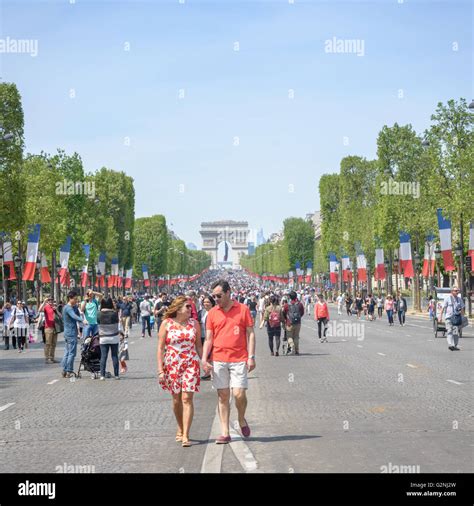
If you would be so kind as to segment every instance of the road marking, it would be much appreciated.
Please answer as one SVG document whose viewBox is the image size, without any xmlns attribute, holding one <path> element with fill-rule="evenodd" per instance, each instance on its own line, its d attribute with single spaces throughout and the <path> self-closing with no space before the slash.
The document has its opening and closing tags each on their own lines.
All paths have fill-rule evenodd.
<svg viewBox="0 0 474 506">
<path fill-rule="evenodd" d="M 243 469 L 247 472 L 257 471 L 258 464 L 254 456 L 247 445 L 242 438 L 241 435 L 236 432 L 236 430 L 231 427 L 230 430 L 230 435 L 232 436 L 232 440 L 230 446 L 236 457 L 239 461 Z M 238 422 L 235 420 L 234 425 L 238 427 Z"/>
<path fill-rule="evenodd" d="M 356 345 L 358 346 L 356 347 L 363 348 L 363 346 L 361 345 Z"/>
<path fill-rule="evenodd" d="M 56 380 L 51 380 L 53 381 L 46 383 L 49 385 L 51 385 L 59 381 L 59 379 L 54 379 Z"/>
<path fill-rule="evenodd" d="M 215 444 L 214 440 L 221 432 L 218 412 L 216 408 L 216 412 L 209 436 L 210 443 L 206 444 L 206 449 L 201 468 L 201 473 L 220 473 L 221 469 L 224 444 Z"/>
<path fill-rule="evenodd" d="M 5 410 L 9 408 L 9 407 L 14 405 L 16 403 L 9 403 L 3 406 L 0 406 L 0 412 Z"/>
<path fill-rule="evenodd" d="M 456 380 L 453 380 L 449 379 L 445 381 L 450 382 L 457 385 L 462 385 L 463 383 L 455 381 Z"/>
<path fill-rule="evenodd" d="M 383 356 L 387 356 L 383 353 L 377 352 L 377 354 Z"/>
<path fill-rule="evenodd" d="M 129 344 L 135 344 L 135 341 L 134 341 Z"/>
<path fill-rule="evenodd" d="M 409 367 L 414 368 L 418 368 L 418 366 L 408 363 L 406 365 Z"/>
<path fill-rule="evenodd" d="M 429 326 L 424 326 L 413 324 L 405 324 L 408 326 L 412 326 L 421 328 L 426 329 L 431 329 L 431 327 Z"/>
<path fill-rule="evenodd" d="M 347 342 L 347 340 L 345 339 L 341 339 L 342 342 Z"/>
</svg>

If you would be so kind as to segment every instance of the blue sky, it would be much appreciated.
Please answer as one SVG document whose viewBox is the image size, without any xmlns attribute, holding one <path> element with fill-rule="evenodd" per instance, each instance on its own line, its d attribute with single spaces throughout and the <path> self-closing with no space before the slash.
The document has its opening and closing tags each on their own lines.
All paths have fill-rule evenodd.
<svg viewBox="0 0 474 506">
<path fill-rule="evenodd" d="M 88 172 L 104 166 L 126 172 L 135 179 L 137 217 L 163 213 L 178 236 L 201 247 L 200 222 L 227 219 L 247 220 L 251 229 L 263 228 L 266 236 L 281 229 L 283 219 L 289 216 L 302 216 L 319 208 L 318 181 L 322 174 L 338 171 L 340 159 L 351 154 L 375 158 L 377 134 L 383 125 L 411 123 L 419 133 L 428 127 L 437 103 L 452 98 L 473 98 L 472 2 L 464 1 L 311 1 L 191 1 L 84 1 L 14 1 L 1 1 L 1 38 L 38 40 L 38 55 L 0 53 L 0 74 L 3 80 L 17 83 L 23 101 L 27 152 L 54 151 L 59 148 L 80 153 Z M 356 39 L 364 42 L 364 55 L 325 52 L 325 40 L 332 39 Z M 68 96 L 74 88 L 75 98 Z"/>
</svg>

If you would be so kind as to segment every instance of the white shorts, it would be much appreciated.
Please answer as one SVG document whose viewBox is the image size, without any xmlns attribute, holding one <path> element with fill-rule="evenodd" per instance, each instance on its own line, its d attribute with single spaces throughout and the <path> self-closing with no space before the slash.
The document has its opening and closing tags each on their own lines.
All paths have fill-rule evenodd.
<svg viewBox="0 0 474 506">
<path fill-rule="evenodd" d="M 248 388 L 248 384 L 247 373 L 248 373 L 247 362 L 227 362 L 213 361 L 213 369 L 212 373 L 213 385 L 215 389 L 239 388 L 246 389 Z"/>
</svg>

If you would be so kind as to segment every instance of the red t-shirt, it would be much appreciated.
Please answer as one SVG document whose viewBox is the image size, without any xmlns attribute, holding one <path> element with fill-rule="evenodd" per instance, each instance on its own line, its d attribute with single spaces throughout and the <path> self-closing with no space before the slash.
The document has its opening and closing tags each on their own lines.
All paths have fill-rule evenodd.
<svg viewBox="0 0 474 506">
<path fill-rule="evenodd" d="M 206 329 L 213 332 L 211 360 L 226 362 L 243 362 L 248 360 L 247 335 L 246 331 L 247 327 L 253 327 L 253 321 L 248 306 L 234 301 L 230 309 L 226 313 L 218 306 L 213 307 L 209 312 L 206 321 Z"/>
<path fill-rule="evenodd" d="M 45 328 L 53 328 L 55 327 L 54 316 L 54 311 L 52 307 L 48 304 L 47 303 L 44 307 Z"/>
</svg>

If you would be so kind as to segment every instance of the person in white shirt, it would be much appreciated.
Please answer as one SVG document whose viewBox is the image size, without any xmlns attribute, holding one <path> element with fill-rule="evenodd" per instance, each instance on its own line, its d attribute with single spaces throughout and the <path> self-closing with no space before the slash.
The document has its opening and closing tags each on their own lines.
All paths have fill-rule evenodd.
<svg viewBox="0 0 474 506">
<path fill-rule="evenodd" d="M 145 338 L 145 327 L 147 327 L 149 337 L 151 337 L 151 325 L 150 321 L 151 311 L 152 310 L 148 295 L 145 295 L 144 299 L 140 304 L 140 312 L 142 324 L 142 334 L 141 338 Z"/>
<path fill-rule="evenodd" d="M 344 300 L 344 298 L 342 294 L 339 294 L 336 300 L 338 309 L 338 315 L 342 315 L 342 307 Z"/>
<path fill-rule="evenodd" d="M 450 296 L 445 298 L 439 318 L 439 323 L 442 323 L 443 314 L 445 314 L 445 322 L 448 345 L 448 349 L 452 351 L 459 351 L 460 349 L 458 346 L 460 323 L 457 324 L 456 319 L 461 320 L 462 323 L 462 316 L 464 315 L 465 309 L 464 303 L 462 298 L 459 294 L 459 289 L 453 286 Z M 455 330 L 454 327 L 458 327 Z"/>
</svg>

